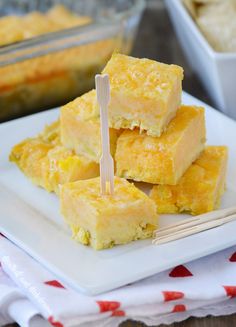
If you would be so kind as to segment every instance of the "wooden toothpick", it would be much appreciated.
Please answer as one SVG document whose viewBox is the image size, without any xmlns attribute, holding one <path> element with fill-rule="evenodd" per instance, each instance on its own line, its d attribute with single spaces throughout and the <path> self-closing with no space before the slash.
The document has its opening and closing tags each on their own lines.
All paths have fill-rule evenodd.
<svg viewBox="0 0 236 327">
<path fill-rule="evenodd" d="M 108 106 L 110 99 L 110 90 L 109 77 L 106 73 L 105 75 L 96 75 L 95 80 L 96 87 L 97 99 L 100 109 L 101 136 L 102 144 L 102 154 L 100 160 L 100 170 L 101 188 L 101 192 L 103 195 L 108 194 L 114 194 L 114 162 L 112 157 L 110 153 L 110 140 L 109 136 L 108 115 Z M 108 189 L 106 188 L 108 183 Z"/>
</svg>

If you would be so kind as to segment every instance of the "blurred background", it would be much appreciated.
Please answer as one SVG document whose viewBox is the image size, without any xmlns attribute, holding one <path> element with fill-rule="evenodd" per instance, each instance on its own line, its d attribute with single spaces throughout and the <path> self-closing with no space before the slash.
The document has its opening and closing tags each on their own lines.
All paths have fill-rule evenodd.
<svg viewBox="0 0 236 327">
<path fill-rule="evenodd" d="M 0 0 L 0 122 L 1 122 L 62 105 L 94 87 L 94 75 L 100 72 L 114 51 L 157 60 L 166 63 L 178 64 L 184 68 L 185 76 L 182 89 L 222 111 L 236 120 L 236 94 L 235 90 L 236 74 L 236 0 L 146 0 L 74 0 Z"/>
<path fill-rule="evenodd" d="M 132 55 L 139 57 L 145 57 L 170 64 L 178 64 L 184 68 L 184 72 L 183 89 L 187 92 L 197 97 L 201 100 L 211 105 L 214 105 L 201 83 L 188 62 L 177 37 L 165 4 L 165 0 L 147 0 L 147 6 L 141 20 L 138 31 L 137 36 L 132 53 Z"/>
</svg>

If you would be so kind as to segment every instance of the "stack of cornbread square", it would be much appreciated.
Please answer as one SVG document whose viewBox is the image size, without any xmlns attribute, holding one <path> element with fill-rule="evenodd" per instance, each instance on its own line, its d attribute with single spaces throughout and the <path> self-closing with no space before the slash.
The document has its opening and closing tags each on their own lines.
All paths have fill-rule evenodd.
<svg viewBox="0 0 236 327">
<path fill-rule="evenodd" d="M 49 192 L 56 192 L 58 195 L 59 189 L 59 185 L 69 182 L 96 177 L 99 175 L 99 165 L 96 163 L 81 155 L 76 155 L 74 151 L 66 148 L 60 143 L 59 121 L 57 121 L 45 127 L 42 133 L 35 137 L 26 139 L 13 147 L 10 156 L 10 161 L 15 162 L 27 177 L 31 179 L 33 183 L 44 188 Z"/>
<path fill-rule="evenodd" d="M 63 155 L 63 160 L 67 161 L 66 174 L 62 175 L 60 165 L 56 164 L 57 178 L 46 173 L 46 182 L 53 180 L 53 186 L 44 187 L 47 183 L 35 182 L 49 190 L 57 190 L 60 183 L 60 193 L 61 209 L 65 219 L 71 228 L 75 239 L 84 244 L 90 244 L 96 249 L 101 249 L 143 238 L 151 237 L 153 232 L 157 227 L 157 213 L 173 213 L 186 212 L 197 214 L 213 210 L 219 205 L 224 189 L 227 158 L 227 148 L 223 146 L 205 146 L 206 136 L 204 109 L 200 107 L 181 105 L 183 70 L 180 66 L 163 64 L 149 59 L 139 59 L 119 54 L 114 54 L 102 72 L 108 74 L 110 79 L 111 100 L 109 106 L 109 119 L 111 152 L 115 160 L 115 195 L 102 196 L 99 191 L 100 181 L 98 174 L 98 165 L 101 154 L 100 121 L 95 89 L 89 92 L 62 107 L 60 113 L 60 122 L 59 145 Z M 13 148 L 11 157 L 27 175 L 33 178 L 35 168 L 29 173 L 27 157 L 23 154 L 19 155 L 19 145 Z M 150 183 L 152 188 L 149 197 L 132 184 L 126 180 Z M 86 166 L 78 165 L 79 173 L 76 173 L 76 166 L 71 163 L 71 156 L 86 162 Z M 46 150 L 46 164 L 50 166 L 50 158 Z M 83 168 L 87 173 L 83 178 Z M 26 143 L 33 143 L 31 138 Z M 20 161 L 27 163 L 23 166 Z"/>
</svg>

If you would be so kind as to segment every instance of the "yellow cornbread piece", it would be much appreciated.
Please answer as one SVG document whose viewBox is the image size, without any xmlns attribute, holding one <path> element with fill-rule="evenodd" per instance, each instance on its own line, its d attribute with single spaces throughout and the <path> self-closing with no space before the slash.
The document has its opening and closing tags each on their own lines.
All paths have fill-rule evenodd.
<svg viewBox="0 0 236 327">
<path fill-rule="evenodd" d="M 78 155 L 82 155 L 95 162 L 99 162 L 101 154 L 100 120 L 99 113 L 97 108 L 96 93 L 94 89 L 62 107 L 60 115 L 61 129 L 61 139 L 62 143 L 66 148 L 74 150 Z M 120 132 L 114 129 L 110 129 L 110 146 L 111 154 L 114 155 L 116 147 L 116 141 Z"/>
<path fill-rule="evenodd" d="M 114 183 L 114 195 L 101 195 L 100 190 L 100 177 L 92 179 L 65 184 L 60 188 L 60 195 L 61 211 L 73 234 L 73 239 L 85 245 L 90 245 L 97 250 L 108 248 L 118 244 L 125 244 L 134 240 L 143 239 L 152 237 L 153 232 L 157 227 L 158 218 L 155 203 L 148 196 L 126 180 L 116 177 Z"/>
<path fill-rule="evenodd" d="M 99 165 L 81 156 L 77 156 L 72 150 L 65 149 L 60 143 L 59 138 L 59 123 L 55 122 L 44 129 L 43 133 L 36 137 L 27 139 L 13 147 L 10 156 L 10 161 L 15 162 L 25 175 L 30 178 L 33 183 L 42 187 L 51 192 L 53 191 L 58 193 L 58 185 L 82 179 L 86 179 L 98 176 L 99 174 Z"/>
<path fill-rule="evenodd" d="M 216 209 L 220 206 L 220 200 L 225 188 L 225 179 L 227 163 L 227 147 L 223 146 L 207 146 L 198 159 L 193 163 L 180 180 L 178 184 L 174 186 L 164 185 L 159 185 L 153 186 L 150 196 L 157 204 L 158 213 L 176 213 L 187 212 L 193 215 L 201 214 Z"/>
<path fill-rule="evenodd" d="M 115 157 L 116 161 L 116 175 L 124 178 L 156 184 L 168 184 L 173 185 L 177 184 L 182 175 L 191 164 L 200 154 L 204 147 L 206 130 L 205 132 L 205 126 L 204 109 L 200 107 L 188 106 L 181 106 L 178 110 L 175 118 L 171 121 L 166 130 L 160 137 L 154 137 L 141 134 L 137 129 L 133 131 L 127 130 L 123 131 L 118 139 L 116 153 Z"/>
<path fill-rule="evenodd" d="M 180 66 L 163 64 L 153 60 L 133 58 L 129 56 L 118 54 L 114 54 L 102 72 L 109 74 L 110 80 L 111 100 L 109 106 L 109 126 L 117 129 L 124 128 L 133 129 L 138 126 L 141 130 L 146 130 L 148 135 L 156 136 L 160 136 L 162 132 L 169 122 L 175 115 L 178 108 L 180 106 L 182 89 L 183 70 Z"/>
</svg>

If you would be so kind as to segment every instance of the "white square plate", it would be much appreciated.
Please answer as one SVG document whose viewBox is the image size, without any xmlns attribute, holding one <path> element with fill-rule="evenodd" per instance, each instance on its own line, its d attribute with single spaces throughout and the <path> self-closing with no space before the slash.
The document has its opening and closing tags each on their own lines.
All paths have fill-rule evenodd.
<svg viewBox="0 0 236 327">
<path fill-rule="evenodd" d="M 8 156 L 12 146 L 27 137 L 32 136 L 40 132 L 46 123 L 50 123 L 58 117 L 58 110 L 52 110 L 9 122 L 0 125 L 0 231 L 55 274 L 65 283 L 80 291 L 90 294 L 96 294 L 107 291 L 138 280 L 180 264 L 212 253 L 236 244 L 236 221 L 180 240 L 158 246 L 151 244 L 151 240 L 137 241 L 130 244 L 116 247 L 112 249 L 97 251 L 76 243 L 71 240 L 69 231 L 65 225 L 59 212 L 59 202 L 56 196 L 32 185 L 24 175 L 13 164 L 8 162 Z M 206 117 L 208 137 L 208 144 L 223 145 L 229 145 L 229 161 L 227 190 L 223 198 L 222 207 L 236 205 L 236 123 L 198 100 L 184 93 L 183 98 L 183 103 L 201 105 L 206 106 Z M 184 215 L 162 215 L 159 223 L 163 226 L 184 218 Z"/>
</svg>

